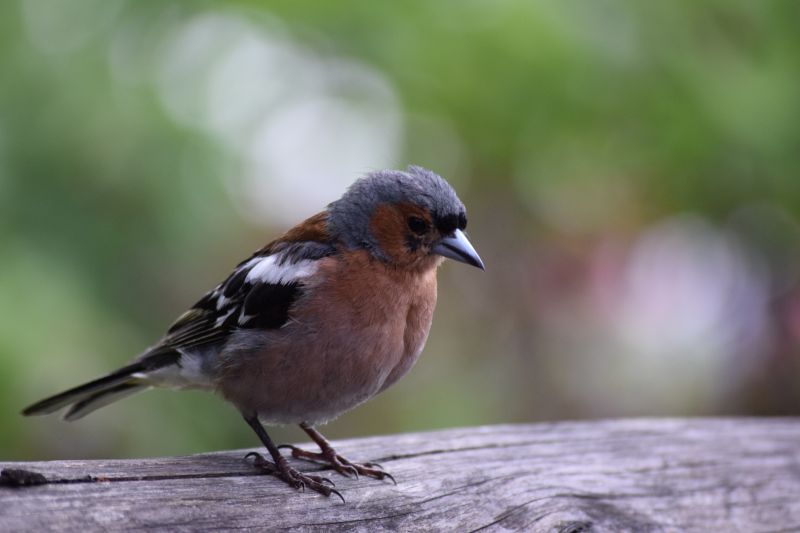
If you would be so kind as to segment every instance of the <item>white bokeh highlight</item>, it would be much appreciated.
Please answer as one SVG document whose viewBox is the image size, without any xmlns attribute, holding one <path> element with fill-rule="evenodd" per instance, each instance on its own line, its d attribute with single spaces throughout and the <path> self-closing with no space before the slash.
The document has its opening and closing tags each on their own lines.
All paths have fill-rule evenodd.
<svg viewBox="0 0 800 533">
<path fill-rule="evenodd" d="M 257 27 L 236 14 L 215 13 L 199 15 L 178 27 L 168 39 L 158 73 L 157 86 L 164 105 L 173 119 L 187 126 L 207 131 L 228 148 L 238 163 L 236 171 L 226 178 L 232 196 L 245 215 L 258 223 L 288 225 L 319 210 L 338 197 L 346 186 L 366 171 L 396 166 L 403 135 L 402 113 L 394 90 L 385 78 L 375 70 L 354 60 L 322 55 L 297 44 L 279 23 L 261 21 Z"/>
</svg>

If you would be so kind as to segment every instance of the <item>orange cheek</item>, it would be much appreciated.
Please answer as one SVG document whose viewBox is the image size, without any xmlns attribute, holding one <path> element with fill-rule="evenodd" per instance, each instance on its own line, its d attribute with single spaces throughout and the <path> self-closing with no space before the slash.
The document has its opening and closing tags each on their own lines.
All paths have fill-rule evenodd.
<svg viewBox="0 0 800 533">
<path fill-rule="evenodd" d="M 401 260 L 407 252 L 404 240 L 404 234 L 405 222 L 402 214 L 395 208 L 386 203 L 377 207 L 370 222 L 370 231 L 376 240 L 382 251 L 392 259 L 396 261 Z"/>
<path fill-rule="evenodd" d="M 408 218 L 412 216 L 421 218 L 431 225 L 430 216 L 422 209 L 409 203 L 402 203 L 397 205 L 383 204 L 376 208 L 370 222 L 370 230 L 382 251 L 394 262 L 399 265 L 409 266 L 426 257 L 427 253 L 421 247 L 416 250 L 410 250 L 408 240 L 410 231 L 407 224 Z"/>
</svg>

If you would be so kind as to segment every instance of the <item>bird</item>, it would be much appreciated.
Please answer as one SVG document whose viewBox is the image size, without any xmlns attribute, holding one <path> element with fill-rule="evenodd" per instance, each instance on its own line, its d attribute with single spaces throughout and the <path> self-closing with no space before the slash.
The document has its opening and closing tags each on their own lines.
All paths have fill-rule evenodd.
<svg viewBox="0 0 800 533">
<path fill-rule="evenodd" d="M 67 408 L 63 418 L 71 422 L 115 401 L 154 387 L 209 390 L 234 405 L 265 447 L 271 460 L 258 453 L 247 454 L 257 468 L 284 481 L 291 487 L 344 498 L 329 478 L 301 472 L 292 466 L 280 450 L 289 448 L 294 458 L 323 464 L 344 476 L 394 480 L 378 463 L 356 463 L 340 455 L 316 428 L 389 388 L 408 372 L 419 357 L 428 338 L 437 297 L 437 269 L 446 258 L 485 270 L 483 262 L 466 235 L 467 211 L 451 185 L 434 171 L 413 165 L 404 170 L 377 170 L 355 180 L 339 199 L 269 243 L 237 265 L 229 276 L 206 294 L 171 324 L 162 338 L 123 367 L 104 376 L 42 400 L 24 409 L 22 415 L 43 415 Z M 263 426 L 297 424 L 320 449 L 313 453 L 292 445 L 276 445 Z"/>
</svg>

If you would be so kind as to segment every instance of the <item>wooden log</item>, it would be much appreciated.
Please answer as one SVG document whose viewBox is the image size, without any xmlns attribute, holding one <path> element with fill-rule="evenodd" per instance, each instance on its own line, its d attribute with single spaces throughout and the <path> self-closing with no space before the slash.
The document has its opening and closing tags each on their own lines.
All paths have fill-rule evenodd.
<svg viewBox="0 0 800 533">
<path fill-rule="evenodd" d="M 94 531 L 125 530 L 212 531 L 247 528 L 332 531 L 439 530 L 475 531 L 632 532 L 759 532 L 800 531 L 800 419 L 732 419 L 637 419 L 480 427 L 357 439 L 333 443 L 342 454 L 356 461 L 378 461 L 397 478 L 397 485 L 372 479 L 348 479 L 327 471 L 348 502 L 310 492 L 299 493 L 271 476 L 260 475 L 243 457 L 250 449 L 181 457 L 150 459 L 1 463 L 7 484 L 25 480 L 14 469 L 43 474 L 47 483 L 33 486 L 0 486 L 0 531 Z M 291 459 L 302 470 L 320 470 L 314 465 Z"/>
</svg>

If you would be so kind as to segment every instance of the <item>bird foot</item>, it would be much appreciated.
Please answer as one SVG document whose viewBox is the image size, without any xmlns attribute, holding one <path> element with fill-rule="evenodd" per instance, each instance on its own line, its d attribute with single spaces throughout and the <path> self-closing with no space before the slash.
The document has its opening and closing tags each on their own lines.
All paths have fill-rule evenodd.
<svg viewBox="0 0 800 533">
<path fill-rule="evenodd" d="M 266 459 L 260 454 L 253 452 L 249 452 L 245 457 L 245 459 L 253 457 L 255 466 L 268 474 L 273 475 L 283 480 L 291 487 L 304 491 L 306 487 L 327 497 L 334 494 L 340 498 L 344 504 L 345 500 L 341 493 L 333 488 L 335 486 L 334 482 L 325 477 L 302 473 L 291 467 L 286 460 L 282 457 L 277 461 L 273 462 Z"/>
<path fill-rule="evenodd" d="M 389 479 L 396 485 L 397 483 L 392 475 L 384 471 L 381 465 L 373 462 L 369 462 L 361 464 L 353 462 L 340 455 L 332 448 L 323 448 L 321 452 L 313 452 L 307 451 L 293 445 L 283 444 L 278 446 L 279 449 L 290 449 L 293 457 L 299 459 L 310 461 L 318 464 L 322 464 L 330 467 L 345 477 L 354 477 L 358 479 L 360 475 L 366 476 L 381 480 L 385 479 Z"/>
</svg>

